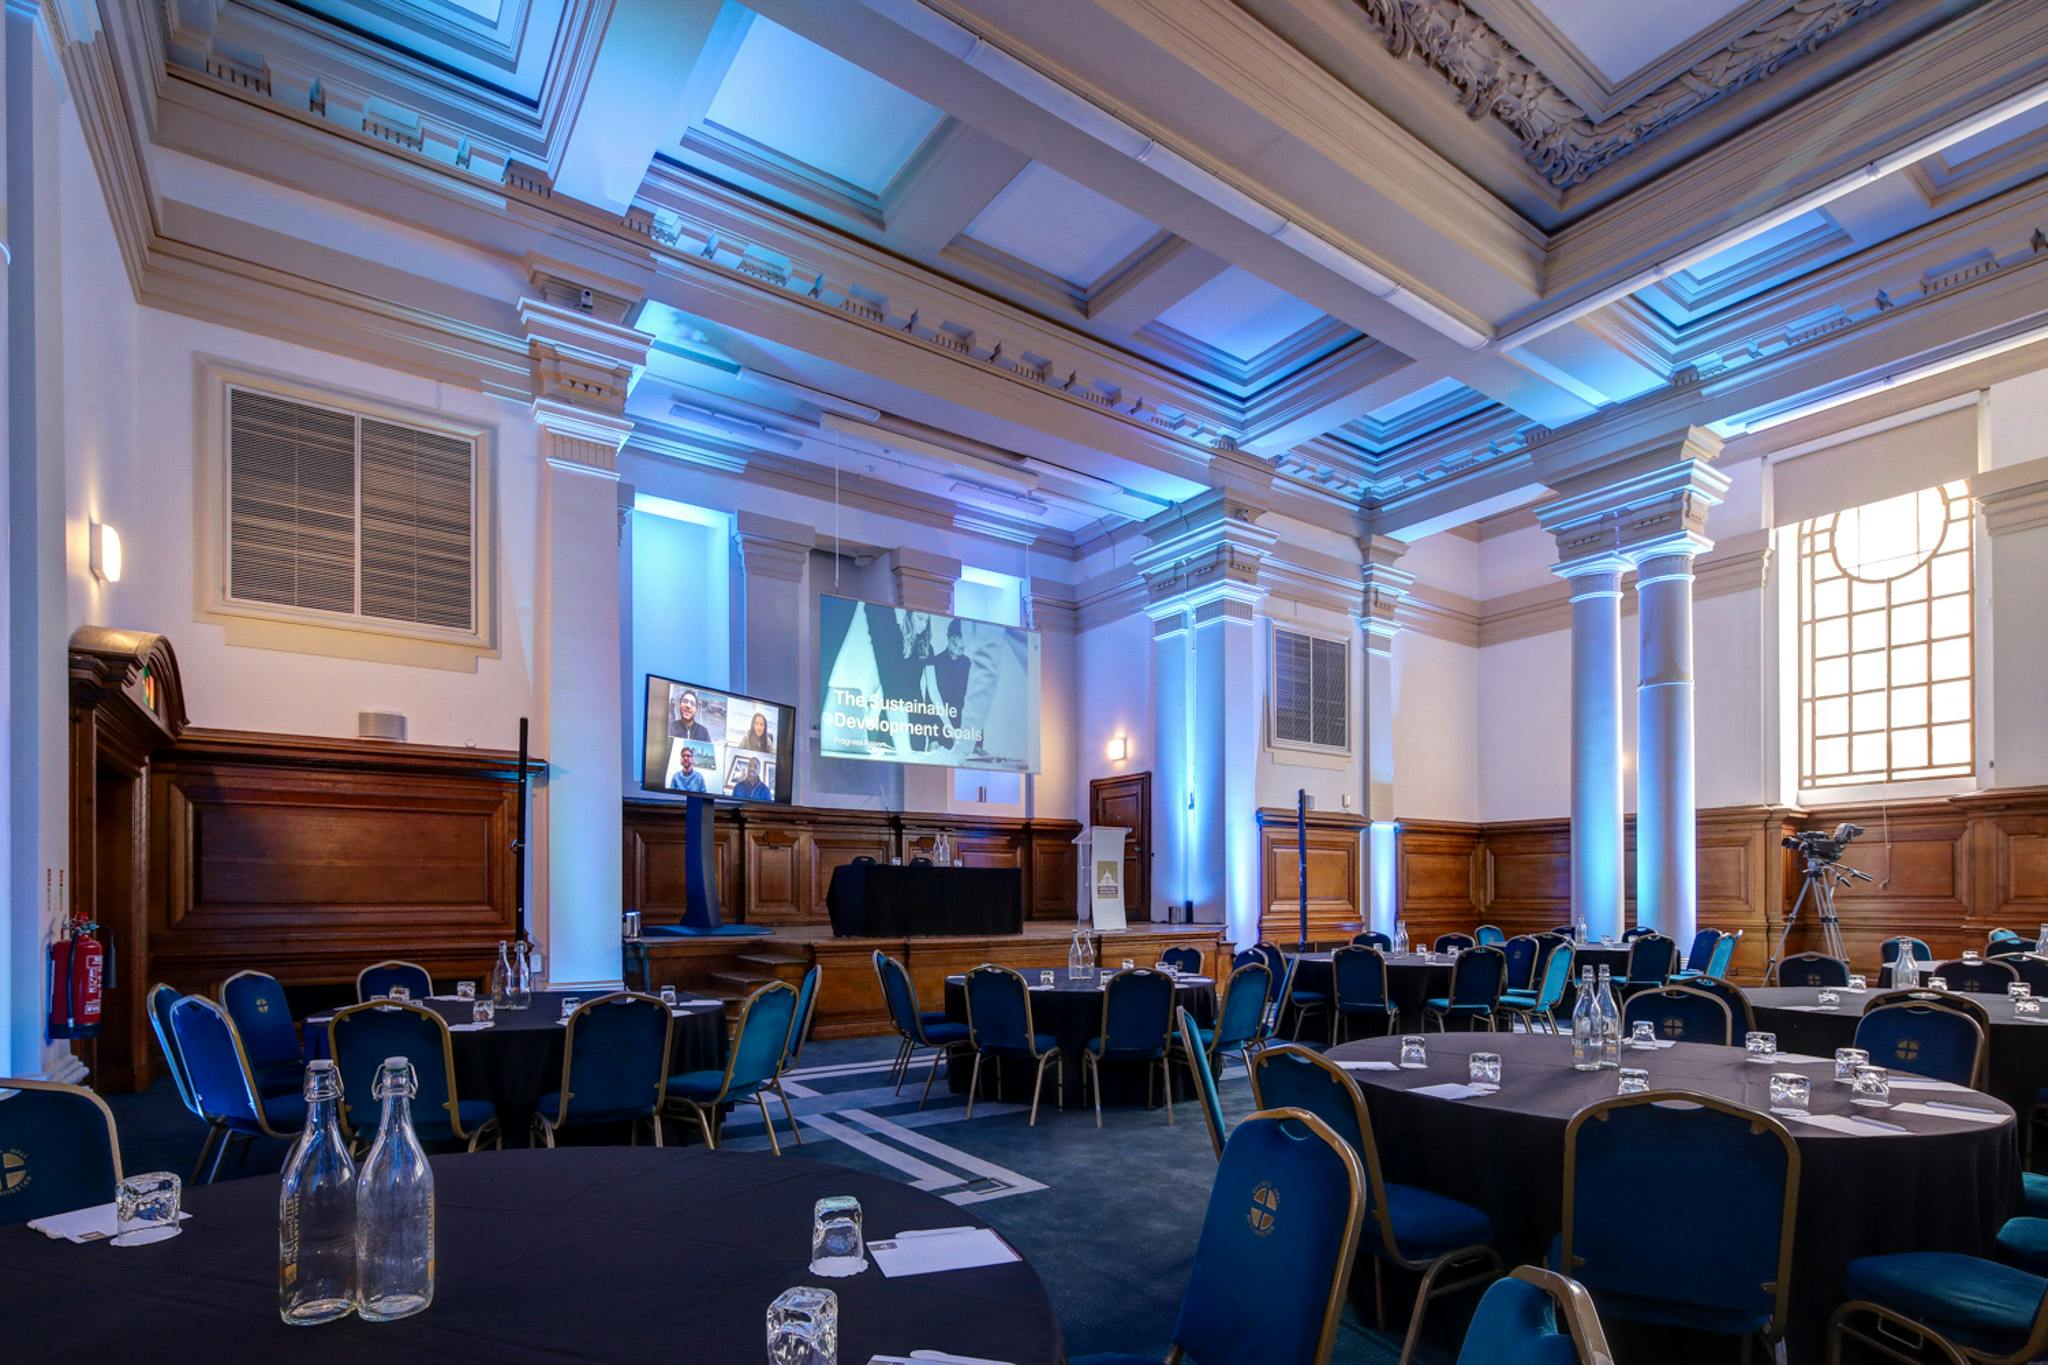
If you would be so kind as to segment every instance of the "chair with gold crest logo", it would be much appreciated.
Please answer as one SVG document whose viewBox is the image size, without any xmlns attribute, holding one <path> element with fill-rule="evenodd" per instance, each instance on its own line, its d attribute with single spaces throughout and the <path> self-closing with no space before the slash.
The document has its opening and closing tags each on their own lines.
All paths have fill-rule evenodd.
<svg viewBox="0 0 2048 1365">
<path fill-rule="evenodd" d="M 263 1095 L 298 1094 L 304 1081 L 305 1058 L 282 986 L 273 976 L 247 969 L 228 978 L 220 990 L 219 999 L 240 1034 Z"/>
<path fill-rule="evenodd" d="M 0 1227 L 110 1202 L 123 1177 L 117 1132 L 111 1110 L 96 1093 L 81 1087 L 45 1081 L 0 1078 Z"/>
</svg>

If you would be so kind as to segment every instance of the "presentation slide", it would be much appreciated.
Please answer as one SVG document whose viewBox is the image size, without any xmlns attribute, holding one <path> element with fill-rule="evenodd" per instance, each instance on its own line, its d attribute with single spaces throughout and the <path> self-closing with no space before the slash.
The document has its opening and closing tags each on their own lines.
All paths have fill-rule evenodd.
<svg viewBox="0 0 2048 1365">
<path fill-rule="evenodd" d="M 828 596 L 820 597 L 820 753 L 826 757 L 1022 772 L 1039 770 L 1040 637 L 1022 628 Z"/>
<path fill-rule="evenodd" d="M 650 790 L 705 794 L 743 800 L 789 802 L 789 756 L 794 724 L 794 708 L 648 675 L 643 787 Z"/>
</svg>

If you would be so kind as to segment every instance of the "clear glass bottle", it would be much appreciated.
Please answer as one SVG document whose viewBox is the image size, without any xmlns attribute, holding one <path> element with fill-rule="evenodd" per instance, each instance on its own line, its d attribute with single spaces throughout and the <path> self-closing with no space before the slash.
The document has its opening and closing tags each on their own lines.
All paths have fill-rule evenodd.
<svg viewBox="0 0 2048 1365">
<path fill-rule="evenodd" d="M 508 941 L 500 940 L 497 947 L 497 959 L 491 970 L 490 981 L 490 992 L 493 1005 L 498 1009 L 509 1008 L 513 974 Z"/>
<path fill-rule="evenodd" d="M 1896 989 L 1916 989 L 1920 983 L 1920 966 L 1910 941 L 1902 940 L 1898 945 L 1898 951 L 1894 960 L 1892 986 Z"/>
<path fill-rule="evenodd" d="M 1083 934 L 1081 940 L 1082 980 L 1093 981 L 1096 977 L 1096 955 L 1092 935 Z"/>
<path fill-rule="evenodd" d="M 1620 1064 L 1619 1055 L 1622 1030 L 1622 1019 L 1613 989 L 1609 967 L 1601 966 L 1598 971 L 1597 1005 L 1600 1023 L 1600 1064 L 1603 1069 L 1618 1069 Z"/>
<path fill-rule="evenodd" d="M 342 1079 L 332 1059 L 310 1061 L 302 1084 L 308 1119 L 285 1160 L 279 1207 L 279 1314 L 289 1325 L 317 1325 L 347 1316 L 355 1307 L 357 1172 L 339 1128 Z"/>
<path fill-rule="evenodd" d="M 1574 921 L 1574 938 L 1578 946 L 1584 946 L 1588 940 L 1588 930 L 1587 921 L 1581 917 Z"/>
<path fill-rule="evenodd" d="M 1392 952 L 1398 955 L 1404 955 L 1410 952 L 1410 939 L 1405 920 L 1397 919 L 1393 939 Z"/>
<path fill-rule="evenodd" d="M 1574 1070 L 1595 1071 L 1601 1069 L 1598 1009 L 1596 998 L 1594 967 L 1586 966 L 1583 970 L 1571 1020 Z"/>
<path fill-rule="evenodd" d="M 2048 956 L 2048 923 L 2043 923 L 2038 934 L 2034 950 L 2037 955 Z"/>
<path fill-rule="evenodd" d="M 426 1309 L 433 1299 L 435 1271 L 435 1199 L 433 1174 L 413 1129 L 410 1106 L 418 1085 L 409 1061 L 395 1056 L 381 1064 L 373 1094 L 383 1104 L 377 1134 L 358 1178 L 354 1251 L 357 1271 L 357 1309 L 365 1321 L 390 1321 Z"/>
<path fill-rule="evenodd" d="M 1082 980 L 1082 934 L 1077 928 L 1070 942 L 1067 966 L 1068 978 L 1074 981 Z"/>
<path fill-rule="evenodd" d="M 527 1008 L 531 1005 L 532 989 L 531 967 L 526 943 L 522 940 L 516 944 L 510 986 L 508 1007 L 515 1010 Z"/>
<path fill-rule="evenodd" d="M 527 940 L 527 951 L 530 974 L 530 990 L 545 992 L 548 988 L 545 955 L 540 945 L 529 936 Z"/>
</svg>

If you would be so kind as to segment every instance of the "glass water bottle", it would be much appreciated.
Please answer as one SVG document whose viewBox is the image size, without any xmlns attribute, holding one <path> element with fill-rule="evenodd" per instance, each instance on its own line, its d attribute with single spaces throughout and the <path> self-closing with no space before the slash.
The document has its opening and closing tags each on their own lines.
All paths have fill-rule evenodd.
<svg viewBox="0 0 2048 1365">
<path fill-rule="evenodd" d="M 500 940 L 497 947 L 497 958 L 491 970 L 489 986 L 491 1001 L 494 1007 L 501 1010 L 510 1007 L 510 995 L 513 976 L 508 941 Z"/>
<path fill-rule="evenodd" d="M 1393 939 L 1392 950 L 1395 955 L 1406 955 L 1410 950 L 1410 939 L 1405 920 L 1397 919 Z"/>
<path fill-rule="evenodd" d="M 1622 1022 L 1612 984 L 1610 969 L 1602 965 L 1598 972 L 1597 1004 L 1600 1023 L 1600 1064 L 1603 1069 L 1618 1069 Z"/>
<path fill-rule="evenodd" d="M 1583 970 L 1571 1019 L 1574 1070 L 1580 1071 L 1598 1071 L 1601 1066 L 1598 1027 L 1598 1008 L 1595 998 L 1595 975 L 1593 967 L 1587 965 Z"/>
<path fill-rule="evenodd" d="M 281 1187 L 279 1209 L 279 1312 L 289 1325 L 315 1325 L 345 1317 L 355 1308 L 357 1173 L 339 1127 L 342 1080 L 332 1059 L 310 1061 L 302 1085 L 308 1113 L 305 1125 L 286 1158 Z"/>
<path fill-rule="evenodd" d="M 529 967 L 529 984 L 532 991 L 547 991 L 548 985 L 545 954 L 539 943 L 529 937 L 526 942 Z"/>
<path fill-rule="evenodd" d="M 1897 989 L 1914 989 L 1918 987 L 1920 974 L 1918 961 L 1911 942 L 1907 940 L 1901 940 L 1894 960 L 1892 986 Z"/>
<path fill-rule="evenodd" d="M 390 1321 L 424 1310 L 433 1299 L 435 1268 L 435 1201 L 433 1175 L 413 1128 L 409 1105 L 418 1088 L 412 1067 L 404 1057 L 392 1057 L 381 1065 L 372 1095 L 383 1103 L 378 1132 L 358 1178 L 355 1241 L 358 1311 L 365 1321 Z"/>
<path fill-rule="evenodd" d="M 516 946 L 511 981 L 509 1007 L 516 1010 L 530 1007 L 532 990 L 531 966 L 526 943 L 521 939 Z"/>
<path fill-rule="evenodd" d="M 1082 976 L 1082 963 L 1081 932 L 1077 929 L 1071 938 L 1067 963 L 1068 979 L 1078 982 Z"/>
</svg>

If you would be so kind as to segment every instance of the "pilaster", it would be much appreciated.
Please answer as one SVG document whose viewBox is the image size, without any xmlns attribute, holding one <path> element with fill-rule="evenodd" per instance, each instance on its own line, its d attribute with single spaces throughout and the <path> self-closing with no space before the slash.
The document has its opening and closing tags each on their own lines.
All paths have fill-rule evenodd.
<svg viewBox="0 0 2048 1365">
<path fill-rule="evenodd" d="M 2048 458 L 2038 458 L 1981 472 L 1971 479 L 1971 492 L 1983 517 L 1985 540 L 1978 554 L 1988 598 L 1987 648 L 1979 652 L 1988 663 L 1990 785 L 2001 789 L 2048 784 L 2048 710 L 2041 703 L 2041 679 L 2048 676 L 2048 632 L 2043 632 L 2043 600 L 2048 597 Z"/>
<path fill-rule="evenodd" d="M 1360 717 L 1363 811 L 1369 821 L 1365 847 L 1363 900 L 1372 927 L 1391 934 L 1398 915 L 1397 890 L 1398 827 L 1394 823 L 1394 641 L 1400 630 L 1397 614 L 1413 588 L 1415 575 L 1396 566 L 1409 546 L 1386 536 L 1360 538 L 1362 594 L 1358 620 L 1363 645 L 1353 713 Z"/>
</svg>

